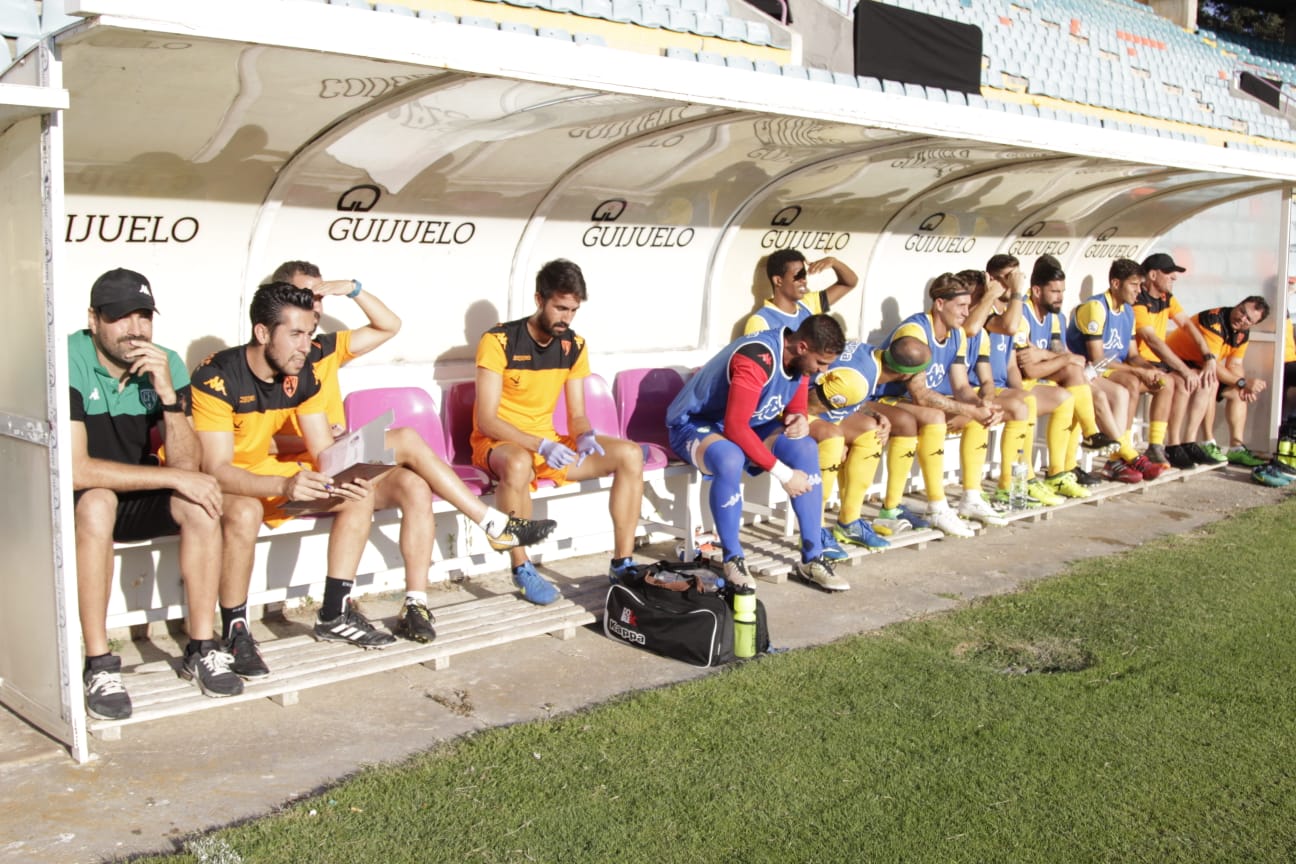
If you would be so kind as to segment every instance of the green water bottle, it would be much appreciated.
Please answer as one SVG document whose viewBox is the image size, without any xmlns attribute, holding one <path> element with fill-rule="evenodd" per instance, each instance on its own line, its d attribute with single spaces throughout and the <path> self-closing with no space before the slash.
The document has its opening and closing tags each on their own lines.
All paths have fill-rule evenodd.
<svg viewBox="0 0 1296 864">
<path fill-rule="evenodd" d="M 756 655 L 756 640 L 757 621 L 755 588 L 746 586 L 741 587 L 735 586 L 733 596 L 734 626 L 734 650 L 736 658 L 750 658 Z"/>
</svg>

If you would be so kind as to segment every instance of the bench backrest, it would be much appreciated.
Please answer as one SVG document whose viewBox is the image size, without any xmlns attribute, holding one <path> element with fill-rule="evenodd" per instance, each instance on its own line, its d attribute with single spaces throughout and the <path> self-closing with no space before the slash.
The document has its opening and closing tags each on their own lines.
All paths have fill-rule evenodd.
<svg viewBox="0 0 1296 864">
<path fill-rule="evenodd" d="M 665 423 L 666 411 L 671 402 L 684 386 L 684 379 L 678 371 L 670 368 L 641 368 L 621 371 L 614 379 L 613 392 L 616 408 L 621 424 L 618 433 L 621 437 L 637 442 L 657 444 L 670 452 Z"/>
<path fill-rule="evenodd" d="M 445 409 L 444 424 L 446 432 L 446 444 L 448 451 L 450 464 L 469 465 L 472 461 L 470 438 L 473 427 L 473 417 L 475 406 L 475 381 L 468 380 L 455 383 L 451 385 L 445 398 Z"/>
<path fill-rule="evenodd" d="M 350 393 L 343 399 L 348 428 L 353 430 L 390 410 L 394 412 L 393 428 L 407 427 L 414 429 L 441 459 L 447 459 L 446 437 L 435 401 L 422 387 L 391 387 L 361 390 Z"/>
<path fill-rule="evenodd" d="M 605 435 L 614 436 L 620 434 L 620 425 L 616 405 L 606 380 L 596 373 L 591 373 L 584 381 L 585 414 L 595 432 Z M 553 416 L 555 430 L 562 436 L 568 433 L 567 401 L 564 390 L 560 392 Z"/>
</svg>

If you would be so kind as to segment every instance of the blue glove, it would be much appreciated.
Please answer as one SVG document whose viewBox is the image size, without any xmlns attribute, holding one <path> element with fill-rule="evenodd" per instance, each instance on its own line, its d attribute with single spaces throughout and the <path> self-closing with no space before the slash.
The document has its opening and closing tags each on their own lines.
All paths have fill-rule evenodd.
<svg viewBox="0 0 1296 864">
<path fill-rule="evenodd" d="M 604 449 L 597 441 L 595 432 L 591 430 L 581 434 L 577 439 L 577 451 L 580 458 L 577 464 L 582 464 L 585 458 L 596 453 L 600 455 L 605 455 Z"/>
<path fill-rule="evenodd" d="M 562 443 L 554 440 L 544 439 L 541 443 L 538 451 L 550 468 L 557 469 L 563 469 L 577 461 L 577 453 Z"/>
</svg>

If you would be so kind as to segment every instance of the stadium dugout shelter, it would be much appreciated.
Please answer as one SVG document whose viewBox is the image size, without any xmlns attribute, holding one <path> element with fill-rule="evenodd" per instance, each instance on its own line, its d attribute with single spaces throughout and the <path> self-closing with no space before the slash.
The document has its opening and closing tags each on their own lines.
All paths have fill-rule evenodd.
<svg viewBox="0 0 1296 864">
<path fill-rule="evenodd" d="M 334 278 L 359 278 L 404 319 L 400 336 L 344 370 L 343 389 L 419 386 L 444 406 L 454 384 L 473 379 L 476 338 L 493 323 L 531 314 L 536 269 L 563 256 L 581 265 L 591 291 L 573 326 L 589 342 L 592 368 L 609 382 L 622 370 L 649 367 L 695 368 L 736 335 L 739 324 L 769 293 L 762 260 L 779 247 L 841 258 L 860 274 L 862 284 L 835 309 L 852 336 L 873 340 L 925 304 L 925 284 L 937 273 L 979 267 L 994 253 L 1054 254 L 1068 273 L 1068 307 L 1104 288 L 1111 260 L 1169 250 L 1190 269 L 1179 298 L 1192 312 L 1262 293 L 1277 311 L 1285 308 L 1290 199 L 1296 159 L 1003 111 L 947 94 L 928 99 L 859 87 L 853 80 L 825 80 L 626 50 L 605 39 L 549 38 L 471 20 L 463 0 L 437 16 L 433 0 L 410 0 L 406 8 L 281 0 L 5 0 L 7 69 L 0 78 L 0 280 L 9 324 L 2 368 L 5 572 L 0 618 L 0 700 L 85 760 L 89 753 L 81 683 L 68 425 L 66 334 L 85 326 L 88 288 L 97 275 L 120 265 L 147 274 L 158 296 L 157 339 L 194 365 L 214 350 L 249 339 L 248 298 L 281 260 L 309 259 Z M 550 508 L 565 535 L 547 554 L 583 554 L 611 547 L 605 502 L 564 510 Z M 317 530 L 273 558 L 274 565 L 322 579 L 325 535 Z M 1253 335 L 1249 364 L 1271 370 L 1269 394 L 1282 392 L 1273 334 L 1279 314 Z M 137 622 L 136 575 L 120 574 L 111 611 L 118 623 Z M 1252 411 L 1252 442 L 1271 441 L 1278 405 L 1267 400 Z M 340 299 L 326 307 L 325 329 L 362 325 L 352 304 Z M 391 569 L 387 550 L 369 551 L 361 571 Z M 458 524 L 438 522 L 438 558 Z M 1191 238 L 1219 234 L 1231 238 L 1204 251 Z M 503 559 L 477 556 L 475 566 L 503 569 Z M 795 39 L 782 62 L 796 65 Z"/>
</svg>

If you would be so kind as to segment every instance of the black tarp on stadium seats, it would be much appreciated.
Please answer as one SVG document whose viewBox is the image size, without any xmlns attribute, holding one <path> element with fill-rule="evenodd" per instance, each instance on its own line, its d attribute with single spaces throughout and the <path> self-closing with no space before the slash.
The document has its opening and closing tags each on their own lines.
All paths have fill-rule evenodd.
<svg viewBox="0 0 1296 864">
<path fill-rule="evenodd" d="M 979 92 L 982 55 L 982 35 L 979 27 L 865 0 L 861 0 L 855 10 L 855 74 L 971 93 Z"/>
<path fill-rule="evenodd" d="M 1277 110 L 1281 110 L 1281 89 L 1282 81 L 1255 75 L 1246 71 L 1242 71 L 1238 82 L 1239 88 L 1245 93 Z"/>
</svg>

